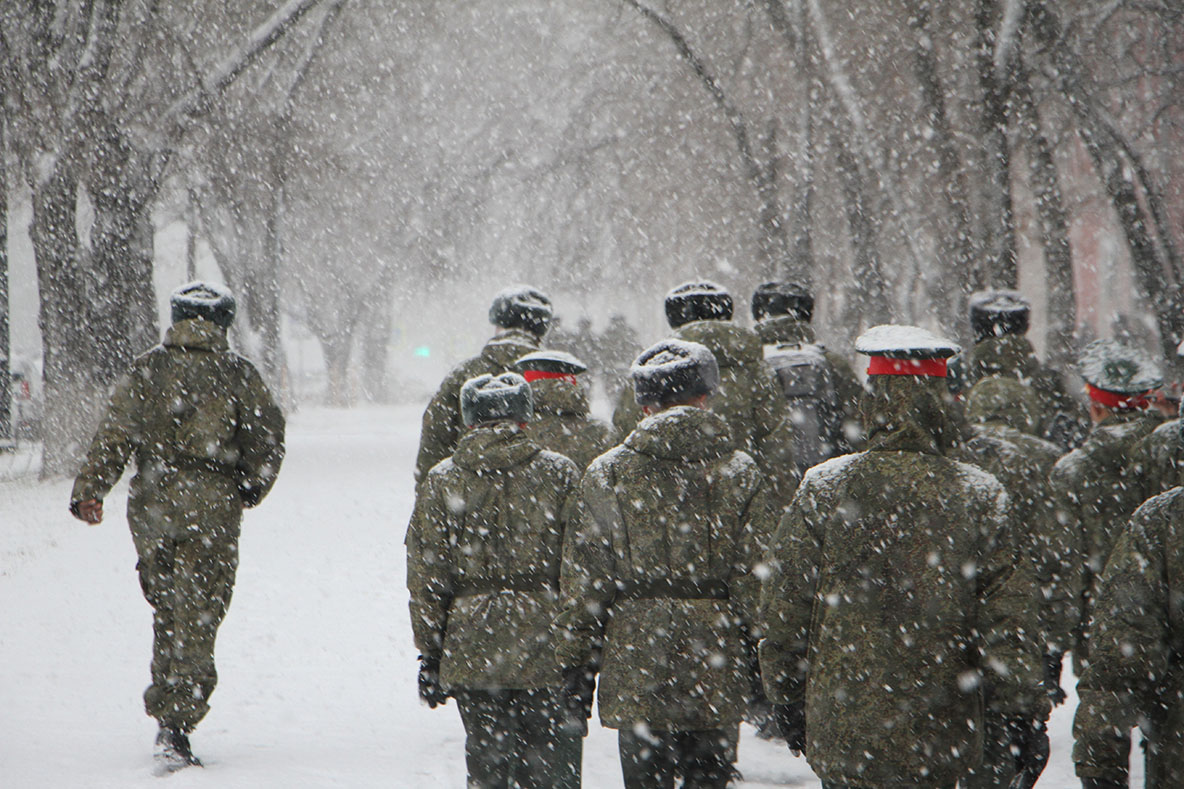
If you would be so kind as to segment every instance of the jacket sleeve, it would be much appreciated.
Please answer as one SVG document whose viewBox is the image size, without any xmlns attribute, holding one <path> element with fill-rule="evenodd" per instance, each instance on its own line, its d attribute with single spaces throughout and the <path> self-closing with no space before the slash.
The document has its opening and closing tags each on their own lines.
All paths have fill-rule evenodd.
<svg viewBox="0 0 1184 789">
<path fill-rule="evenodd" d="M 453 598 L 453 566 L 448 537 L 448 515 L 434 476 L 431 476 L 419 490 L 406 538 L 407 562 L 407 585 L 410 596 L 410 615 L 415 645 L 424 657 L 439 659 L 442 654 L 449 609 Z"/>
<path fill-rule="evenodd" d="M 614 525 L 620 523 L 621 516 L 606 466 L 595 462 L 582 479 L 572 519 L 565 535 L 560 577 L 560 591 L 563 607 L 556 621 L 556 659 L 563 669 L 595 665 L 610 607 L 616 595 L 615 557 L 612 540 Z"/>
<path fill-rule="evenodd" d="M 1165 586 L 1164 545 L 1156 530 L 1155 499 L 1137 511 L 1119 540 L 1101 578 L 1091 639 L 1090 660 L 1078 684 L 1079 704 L 1074 720 L 1074 760 L 1078 776 L 1116 780 L 1126 783 L 1131 728 L 1136 725 L 1140 716 L 1149 712 L 1158 686 L 1165 680 L 1170 661 L 1169 600 Z"/>
<path fill-rule="evenodd" d="M 786 401 L 771 369 L 763 362 L 760 368 L 764 375 L 757 376 L 753 384 L 754 433 L 752 438 L 755 458 L 766 478 L 770 495 L 776 504 L 783 508 L 789 503 L 800 480 L 793 452 L 793 430 Z"/>
<path fill-rule="evenodd" d="M 452 455 L 460 435 L 459 420 L 459 388 L 464 382 L 454 370 L 444 380 L 436 394 L 432 398 L 423 415 L 420 443 L 415 469 L 415 481 L 420 484 L 426 478 L 429 470 L 442 460 Z"/>
<path fill-rule="evenodd" d="M 92 440 L 85 459 L 76 477 L 71 495 L 71 504 L 91 499 L 103 499 L 121 476 L 134 448 L 133 433 L 138 406 L 142 403 L 145 369 L 137 365 L 131 372 L 120 379 L 113 391 L 104 416 L 97 431 Z"/>
<path fill-rule="evenodd" d="M 746 489 L 749 494 L 741 512 L 738 548 L 732 579 L 729 584 L 731 597 L 736 601 L 739 612 L 743 616 L 745 628 L 752 637 L 759 638 L 760 628 L 760 604 L 761 578 L 767 571 L 766 558 L 776 524 L 776 517 L 773 511 L 774 505 L 769 496 L 759 472 L 754 469 Z"/>
<path fill-rule="evenodd" d="M 1018 542 L 1010 512 L 1010 500 L 997 482 L 990 494 L 983 490 L 985 500 L 981 504 L 980 533 L 984 539 L 980 554 L 983 562 L 976 575 L 977 596 L 979 601 L 978 631 L 980 636 L 980 665 L 987 690 L 988 709 L 1008 717 L 1024 716 L 1035 720 L 1044 720 L 1049 710 L 1049 701 L 1043 689 L 1043 646 L 1031 614 L 1037 606 L 1034 583 L 1029 564 L 1021 561 Z"/>
<path fill-rule="evenodd" d="M 1063 653 L 1073 649 L 1072 637 L 1080 615 L 1078 599 L 1080 581 L 1076 562 L 1078 554 L 1076 536 L 1070 525 L 1062 523 L 1056 516 L 1056 508 L 1050 484 L 1046 480 L 1035 476 L 1024 494 L 1029 500 L 1018 523 L 1027 527 L 1035 538 L 1035 582 L 1038 590 L 1040 606 L 1039 611 L 1041 636 L 1046 652 Z"/>
<path fill-rule="evenodd" d="M 243 390 L 240 394 L 238 413 L 237 443 L 240 449 L 236 481 L 245 506 L 254 507 L 269 493 L 277 478 L 285 453 L 285 418 L 259 373 L 251 366 L 247 364 Z"/>
<path fill-rule="evenodd" d="M 815 536 L 811 522 L 818 515 L 812 489 L 808 486 L 799 489 L 776 529 L 765 562 L 766 577 L 761 588 L 759 615 L 763 635 L 759 649 L 760 668 L 766 694 L 771 702 L 781 704 L 804 704 L 810 629 L 822 556 L 822 544 Z"/>
</svg>

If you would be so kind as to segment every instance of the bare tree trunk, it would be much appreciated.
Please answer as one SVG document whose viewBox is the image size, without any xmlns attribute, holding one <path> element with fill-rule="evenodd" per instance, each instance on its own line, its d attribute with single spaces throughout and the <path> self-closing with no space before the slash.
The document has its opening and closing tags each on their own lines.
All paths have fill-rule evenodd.
<svg viewBox="0 0 1184 789">
<path fill-rule="evenodd" d="M 982 144 L 985 150 L 983 160 L 987 168 L 985 211 L 983 217 L 983 236 L 988 244 L 979 259 L 985 267 L 975 279 L 975 287 L 1015 288 L 1018 284 L 1018 272 L 1016 260 L 1016 242 L 1011 189 L 1010 156 L 1008 137 L 1007 86 L 1001 83 L 994 59 L 996 21 L 999 17 L 997 0 L 976 0 L 976 31 L 977 35 L 976 60 L 984 101 L 982 117 Z"/>
<path fill-rule="evenodd" d="M 1063 370 L 1073 363 L 1076 347 L 1076 298 L 1073 265 L 1066 210 L 1052 146 L 1043 131 L 1038 110 L 1033 99 L 1028 73 L 1022 71 L 1016 84 L 1014 107 L 1022 136 L 1028 143 L 1029 174 L 1041 227 L 1041 241 L 1045 259 L 1047 303 L 1046 355 L 1049 364 Z"/>
<path fill-rule="evenodd" d="M 858 313 L 865 316 L 873 324 L 889 322 L 895 313 L 888 296 L 879 257 L 876 224 L 867 211 L 866 186 L 862 178 L 854 156 L 845 145 L 838 133 L 832 135 L 831 143 L 836 153 L 838 173 L 854 252 L 854 276 Z"/>
<path fill-rule="evenodd" d="M 326 364 L 327 376 L 326 405 L 337 407 L 346 407 L 353 404 L 353 392 L 349 380 L 349 367 L 353 343 L 353 326 L 347 331 L 319 337 Z"/>
<path fill-rule="evenodd" d="M 396 274 L 395 266 L 387 265 L 382 272 L 361 335 L 362 394 L 369 402 L 384 403 L 389 401 L 389 386 L 387 365 L 394 308 L 393 301 L 393 290 Z"/>
<path fill-rule="evenodd" d="M 8 197 L 9 185 L 7 169 L 7 151 L 5 143 L 5 121 L 0 117 L 0 442 L 13 438 L 10 335 L 10 310 L 8 276 Z M 3 94 L 0 92 L 0 106 L 3 106 Z"/>
</svg>

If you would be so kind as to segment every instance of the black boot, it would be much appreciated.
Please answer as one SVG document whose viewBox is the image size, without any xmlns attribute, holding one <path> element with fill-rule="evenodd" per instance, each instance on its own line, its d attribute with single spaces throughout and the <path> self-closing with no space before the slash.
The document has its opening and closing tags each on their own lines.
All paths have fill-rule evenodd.
<svg viewBox="0 0 1184 789">
<path fill-rule="evenodd" d="M 201 762 L 193 755 L 187 735 L 178 728 L 162 724 L 156 736 L 154 757 L 157 763 L 159 774 L 168 774 L 189 766 L 201 766 Z"/>
</svg>

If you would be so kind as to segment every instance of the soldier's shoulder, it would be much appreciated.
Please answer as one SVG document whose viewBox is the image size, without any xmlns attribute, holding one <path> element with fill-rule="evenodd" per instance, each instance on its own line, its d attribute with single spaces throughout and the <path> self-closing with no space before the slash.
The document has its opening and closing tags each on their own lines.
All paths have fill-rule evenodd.
<svg viewBox="0 0 1184 789">
<path fill-rule="evenodd" d="M 1184 523 L 1184 487 L 1176 487 L 1148 499 L 1140 505 L 1133 515 L 1131 520 L 1147 523 L 1161 522 L 1167 524 Z"/>
<path fill-rule="evenodd" d="M 979 466 L 962 461 L 950 459 L 952 467 L 967 494 L 988 501 L 994 501 L 1002 496 L 1006 496 L 1005 488 L 995 475 Z"/>
<path fill-rule="evenodd" d="M 425 484 L 439 484 L 448 478 L 455 475 L 461 468 L 454 463 L 452 457 L 447 457 L 434 465 L 428 472 L 424 480 Z"/>
<path fill-rule="evenodd" d="M 1063 455 L 1054 465 L 1050 473 L 1050 478 L 1055 482 L 1065 482 L 1081 477 L 1089 461 L 1089 453 L 1085 447 L 1079 447 Z"/>
<path fill-rule="evenodd" d="M 532 461 L 533 466 L 565 476 L 579 476 L 579 470 L 574 461 L 562 453 L 542 448 Z"/>
<path fill-rule="evenodd" d="M 845 480 L 859 462 L 865 457 L 866 453 L 861 452 L 837 456 L 831 458 L 808 469 L 803 477 L 800 487 L 812 492 L 828 490 L 833 488 Z"/>
</svg>

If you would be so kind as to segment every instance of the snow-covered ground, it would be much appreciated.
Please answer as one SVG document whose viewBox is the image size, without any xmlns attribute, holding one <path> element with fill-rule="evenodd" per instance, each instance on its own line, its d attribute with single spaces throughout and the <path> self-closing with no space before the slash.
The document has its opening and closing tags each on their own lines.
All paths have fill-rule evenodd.
<svg viewBox="0 0 1184 789">
<path fill-rule="evenodd" d="M 421 407 L 345 410 L 305 409 L 291 419 L 288 458 L 272 497 L 245 517 L 236 595 L 218 641 L 219 686 L 208 717 L 193 736 L 194 750 L 207 764 L 163 779 L 152 776 L 151 754 L 155 725 L 143 712 L 140 697 L 148 677 L 152 618 L 136 582 L 134 553 L 124 518 L 126 480 L 110 495 L 106 523 L 88 528 L 66 512 L 70 482 L 0 482 L 0 788 L 101 787 L 240 787 L 464 787 L 463 733 L 454 704 L 430 711 L 416 697 L 416 654 L 409 629 L 402 540 L 412 505 L 412 475 Z M 792 758 L 782 745 L 760 741 L 743 728 L 739 763 L 748 787 L 819 787 L 804 760 Z M 584 774 L 587 787 L 621 787 L 614 732 L 600 728 L 594 721 L 585 745 Z M 1070 763 L 1072 698 L 1053 717 L 1053 757 L 1040 785 L 1053 788 L 1077 786 Z"/>
</svg>

